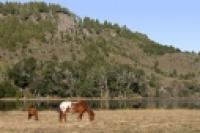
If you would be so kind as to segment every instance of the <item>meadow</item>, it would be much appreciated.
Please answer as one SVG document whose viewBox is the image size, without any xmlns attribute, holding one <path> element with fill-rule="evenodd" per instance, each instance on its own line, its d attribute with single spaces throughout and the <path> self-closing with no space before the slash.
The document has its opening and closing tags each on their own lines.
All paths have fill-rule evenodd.
<svg viewBox="0 0 200 133">
<path fill-rule="evenodd" d="M 84 115 L 82 121 L 76 120 L 77 114 L 73 114 L 69 113 L 67 118 L 67 122 L 60 123 L 58 120 L 58 112 L 54 111 L 39 111 L 39 121 L 35 121 L 34 119 L 28 120 L 26 111 L 4 111 L 0 112 L 0 132 L 3 133 L 200 133 L 200 110 L 174 109 L 169 110 L 165 109 L 140 109 L 138 110 L 99 110 L 95 111 L 96 115 L 96 119 L 91 123 L 88 119 L 87 114 Z"/>
</svg>

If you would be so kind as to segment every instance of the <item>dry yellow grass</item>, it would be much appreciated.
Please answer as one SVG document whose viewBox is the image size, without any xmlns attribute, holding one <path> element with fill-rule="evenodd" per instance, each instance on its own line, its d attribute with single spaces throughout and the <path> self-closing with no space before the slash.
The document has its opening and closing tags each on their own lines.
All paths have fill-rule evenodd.
<svg viewBox="0 0 200 133">
<path fill-rule="evenodd" d="M 126 110 L 104 111 L 96 111 L 96 120 L 93 122 L 89 122 L 86 113 L 84 116 L 82 121 L 79 121 L 76 119 L 77 115 L 75 114 L 68 114 L 68 119 L 66 123 L 58 123 L 58 113 L 53 111 L 43 111 L 39 112 L 39 121 L 31 120 L 27 120 L 27 112 L 21 111 L 16 111 L 0 112 L 0 133 L 200 133 L 200 110 L 170 110 L 148 109 L 146 110 Z"/>
</svg>

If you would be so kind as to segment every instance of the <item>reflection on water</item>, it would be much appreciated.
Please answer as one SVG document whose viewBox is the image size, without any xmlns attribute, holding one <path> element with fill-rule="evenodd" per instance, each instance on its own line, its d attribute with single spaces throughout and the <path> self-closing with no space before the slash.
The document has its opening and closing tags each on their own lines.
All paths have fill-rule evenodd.
<svg viewBox="0 0 200 133">
<path fill-rule="evenodd" d="M 143 108 L 141 109 L 150 108 L 155 108 L 174 109 L 182 108 L 189 109 L 200 109 L 200 99 L 155 99 L 143 98 L 145 99 L 129 100 L 87 100 L 87 101 L 92 108 L 97 110 L 100 109 L 138 109 Z M 0 101 L 0 109 L 1 111 L 16 110 L 26 110 L 30 105 L 34 105 L 38 107 L 40 111 L 41 110 L 57 110 L 60 102 L 62 102 L 57 100 L 55 101 Z"/>
</svg>

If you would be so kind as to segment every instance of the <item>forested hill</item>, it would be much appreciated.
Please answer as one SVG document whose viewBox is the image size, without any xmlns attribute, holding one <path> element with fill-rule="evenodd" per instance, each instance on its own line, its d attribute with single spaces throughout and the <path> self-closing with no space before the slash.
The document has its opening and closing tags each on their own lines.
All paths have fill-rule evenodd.
<svg viewBox="0 0 200 133">
<path fill-rule="evenodd" d="M 151 97 L 184 97 L 189 96 L 196 97 L 200 96 L 200 56 L 194 53 L 184 52 L 174 47 L 160 44 L 148 38 L 148 36 L 138 32 L 132 31 L 125 26 L 121 26 L 106 21 L 101 23 L 97 20 L 88 17 L 80 18 L 69 10 L 59 5 L 40 2 L 21 3 L 11 3 L 0 3 L 0 93 L 0 97 L 21 97 L 20 89 L 23 89 L 25 97 L 48 96 L 73 97 L 101 97 L 105 98 L 116 97 L 132 97 L 136 96 Z"/>
</svg>

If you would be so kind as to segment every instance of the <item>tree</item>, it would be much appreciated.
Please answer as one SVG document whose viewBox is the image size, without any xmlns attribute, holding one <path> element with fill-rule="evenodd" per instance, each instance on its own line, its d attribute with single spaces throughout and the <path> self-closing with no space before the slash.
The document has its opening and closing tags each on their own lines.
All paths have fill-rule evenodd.
<svg viewBox="0 0 200 133">
<path fill-rule="evenodd" d="M 14 84 L 22 89 L 24 89 L 31 83 L 34 76 L 35 71 L 36 67 L 36 60 L 32 57 L 28 58 L 26 58 L 22 60 L 13 66 L 13 68 L 9 70 L 9 78 L 14 81 Z"/>
<path fill-rule="evenodd" d="M 0 98 L 3 97 L 15 97 L 16 96 L 17 88 L 14 86 L 8 81 L 3 81 L 5 82 L 1 82 L 0 85 Z"/>
</svg>

